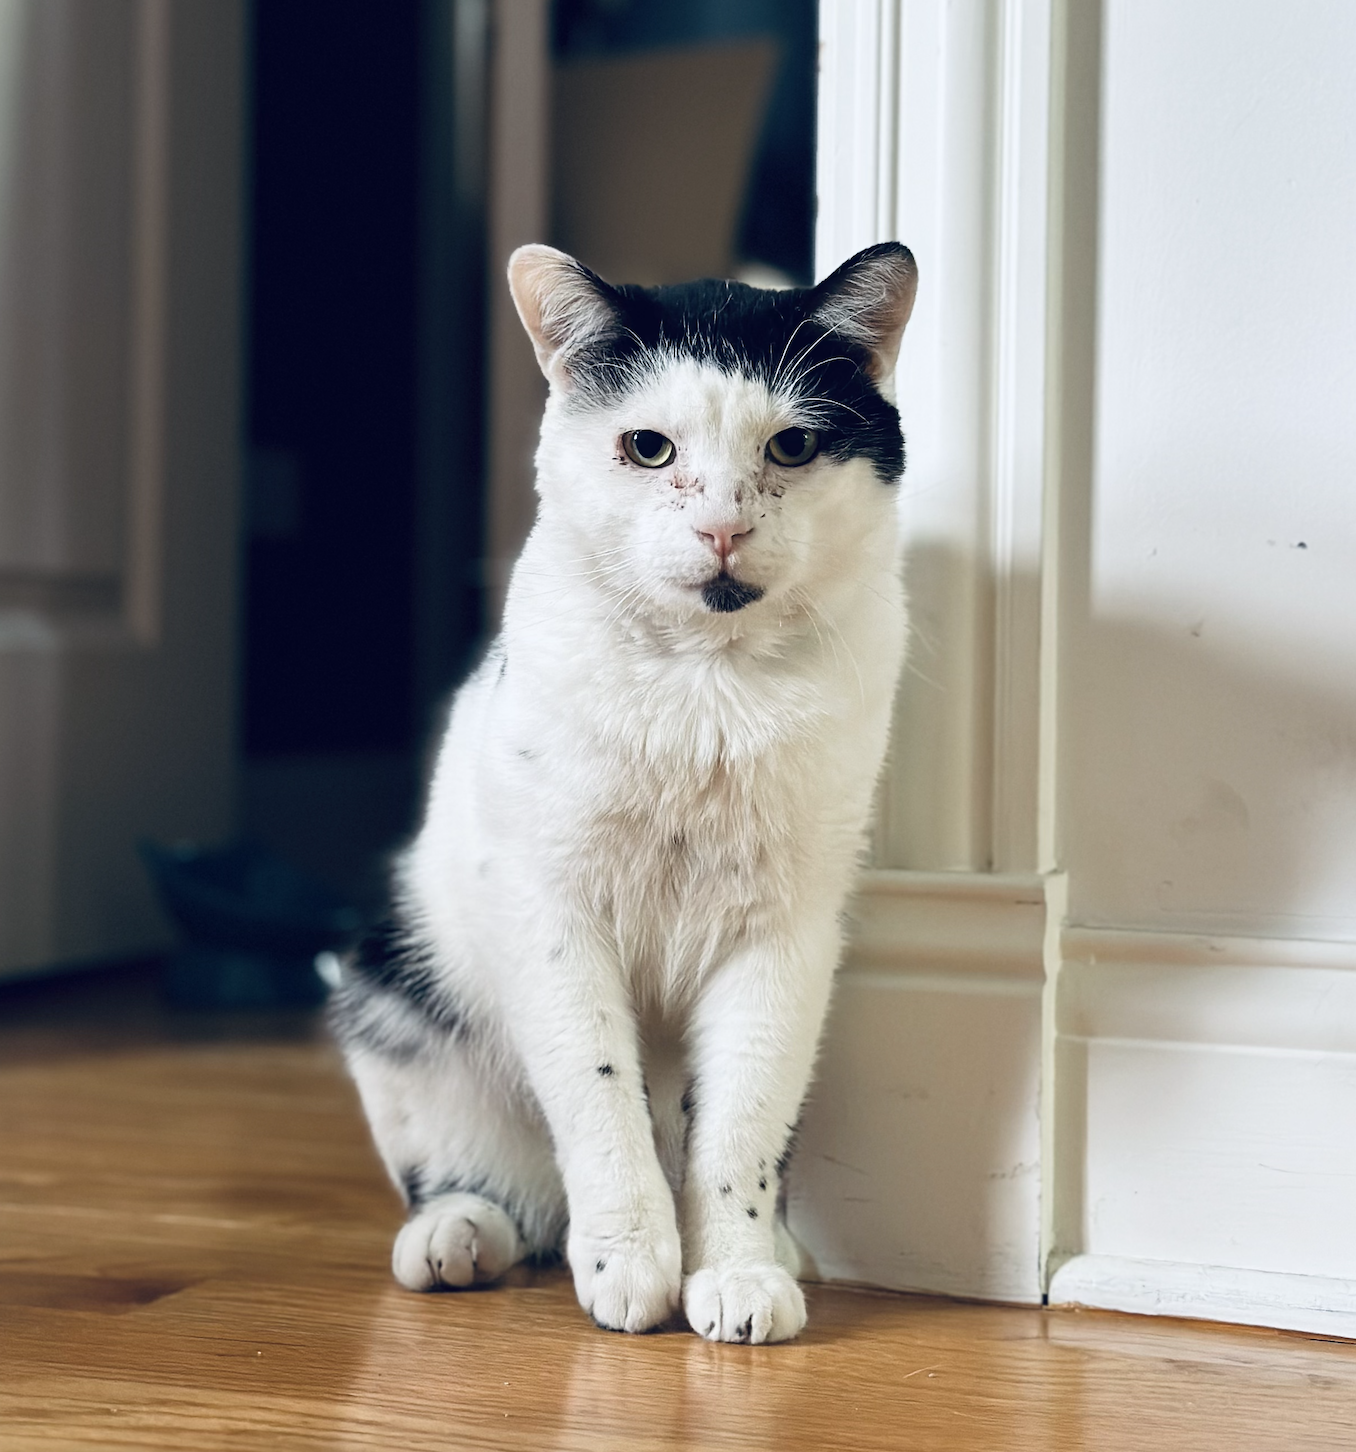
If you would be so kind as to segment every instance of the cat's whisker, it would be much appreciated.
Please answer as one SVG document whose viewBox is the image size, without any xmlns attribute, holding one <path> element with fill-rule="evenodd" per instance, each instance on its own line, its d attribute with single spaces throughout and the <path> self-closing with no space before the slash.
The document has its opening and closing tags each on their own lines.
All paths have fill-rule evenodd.
<svg viewBox="0 0 1356 1452">
<path fill-rule="evenodd" d="M 803 318 L 795 325 L 787 339 L 777 364 L 772 373 L 769 384 L 770 388 L 775 390 L 780 380 L 782 367 L 785 362 L 788 353 L 797 335 L 802 328 L 811 322 L 811 318 Z M 798 356 L 803 357 L 805 352 Z M 816 345 L 812 343 L 811 348 Z"/>
<path fill-rule="evenodd" d="M 904 672 L 921 680 L 930 687 L 939 692 L 944 692 L 945 688 L 942 684 L 926 674 L 912 659 L 905 659 Z"/>
</svg>

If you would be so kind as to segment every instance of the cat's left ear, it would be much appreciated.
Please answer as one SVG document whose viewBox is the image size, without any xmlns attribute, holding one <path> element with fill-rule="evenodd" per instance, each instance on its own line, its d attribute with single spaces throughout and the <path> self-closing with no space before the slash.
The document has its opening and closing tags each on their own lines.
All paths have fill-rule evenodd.
<svg viewBox="0 0 1356 1452">
<path fill-rule="evenodd" d="M 541 370 L 552 386 L 568 390 L 572 385 L 570 362 L 580 349 L 620 331 L 620 298 L 606 282 L 567 254 L 539 243 L 520 247 L 509 257 L 508 277 L 511 293 L 521 320 L 532 341 Z"/>
<path fill-rule="evenodd" d="M 888 388 L 895 366 L 902 335 L 912 311 L 917 287 L 917 267 L 911 251 L 898 242 L 884 242 L 869 247 L 852 256 L 813 290 L 810 315 L 833 331 L 852 338 L 870 349 L 872 360 L 869 370 L 877 384 Z"/>
</svg>

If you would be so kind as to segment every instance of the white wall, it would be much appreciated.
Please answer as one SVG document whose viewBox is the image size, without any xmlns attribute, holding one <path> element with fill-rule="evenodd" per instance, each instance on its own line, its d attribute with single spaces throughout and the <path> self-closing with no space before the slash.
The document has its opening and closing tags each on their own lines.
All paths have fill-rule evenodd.
<svg viewBox="0 0 1356 1452">
<path fill-rule="evenodd" d="M 1095 374 L 1095 436 L 1086 599 L 1069 599 L 1065 627 L 1061 854 L 1071 867 L 1071 913 L 1079 922 L 1203 932 L 1356 938 L 1356 190 L 1356 7 L 1342 0 L 1279 7 L 1264 0 L 1112 0 L 1105 10 Z"/>
</svg>

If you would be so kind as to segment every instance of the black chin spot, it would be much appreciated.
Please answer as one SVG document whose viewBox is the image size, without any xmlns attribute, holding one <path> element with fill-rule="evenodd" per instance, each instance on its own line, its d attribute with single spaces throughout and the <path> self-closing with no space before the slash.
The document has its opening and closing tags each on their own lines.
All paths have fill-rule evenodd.
<svg viewBox="0 0 1356 1452">
<path fill-rule="evenodd" d="M 731 613 L 739 610 L 761 598 L 764 592 L 762 588 L 741 582 L 722 572 L 702 586 L 702 598 L 708 609 L 716 613 Z"/>
</svg>

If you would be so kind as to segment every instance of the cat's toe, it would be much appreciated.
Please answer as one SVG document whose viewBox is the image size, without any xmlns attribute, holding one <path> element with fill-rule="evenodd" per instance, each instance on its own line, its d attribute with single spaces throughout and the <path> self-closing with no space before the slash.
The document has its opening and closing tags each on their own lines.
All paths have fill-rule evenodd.
<svg viewBox="0 0 1356 1452">
<path fill-rule="evenodd" d="M 523 1246 L 513 1221 L 499 1206 L 478 1196 L 458 1194 L 445 1196 L 420 1209 L 397 1234 L 391 1262 L 396 1279 L 408 1289 L 420 1291 L 462 1287 L 497 1278 L 522 1256 Z"/>
<path fill-rule="evenodd" d="M 806 1311 L 803 1293 L 794 1279 L 778 1264 L 718 1269 L 701 1268 L 686 1278 L 683 1291 L 684 1311 L 693 1330 L 709 1340 L 757 1344 L 790 1340 L 806 1325 Z"/>
<path fill-rule="evenodd" d="M 570 1259 L 580 1303 L 601 1328 L 636 1333 L 647 1331 L 669 1320 L 679 1306 L 681 1279 L 681 1251 L 675 1234 L 657 1238 L 653 1242 L 593 1243 L 570 1242 Z"/>
</svg>

